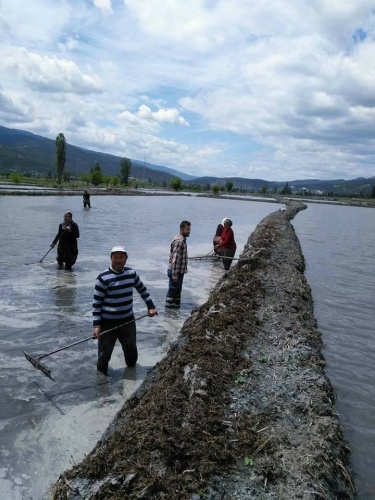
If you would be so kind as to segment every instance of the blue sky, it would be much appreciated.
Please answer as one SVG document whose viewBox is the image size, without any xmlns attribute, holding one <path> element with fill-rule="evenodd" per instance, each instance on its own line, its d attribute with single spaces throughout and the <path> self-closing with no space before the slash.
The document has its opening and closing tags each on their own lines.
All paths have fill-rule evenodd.
<svg viewBox="0 0 375 500">
<path fill-rule="evenodd" d="M 374 2 L 369 0 L 199 0 L 60 0 L 0 0 L 0 125 L 29 131 L 53 139 L 62 131 L 68 143 L 81 147 L 167 166 L 192 175 L 237 176 L 275 181 L 318 178 L 329 179 L 375 176 L 375 55 Z"/>
</svg>

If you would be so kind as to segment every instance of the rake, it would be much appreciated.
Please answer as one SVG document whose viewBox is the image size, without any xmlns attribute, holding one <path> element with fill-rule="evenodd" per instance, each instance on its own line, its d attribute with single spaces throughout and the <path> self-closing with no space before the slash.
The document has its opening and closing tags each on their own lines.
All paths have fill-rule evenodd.
<svg viewBox="0 0 375 500">
<path fill-rule="evenodd" d="M 48 353 L 47 353 L 34 357 L 26 352 L 23 351 L 26 358 L 34 367 L 39 370 L 45 375 L 51 379 L 55 380 L 52 376 L 49 368 L 43 364 L 40 360 L 46 357 L 61 351 L 65 350 L 82 343 L 97 337 L 91 336 L 78 341 Z M 132 320 L 120 325 L 102 332 L 103 334 L 121 327 L 134 322 L 147 316 L 150 316 L 147 314 L 137 317 Z"/>
</svg>

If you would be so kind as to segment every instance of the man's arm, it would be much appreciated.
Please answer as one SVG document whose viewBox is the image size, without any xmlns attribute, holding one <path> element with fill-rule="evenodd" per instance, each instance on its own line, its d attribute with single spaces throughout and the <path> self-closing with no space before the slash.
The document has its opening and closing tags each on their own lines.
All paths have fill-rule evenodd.
<svg viewBox="0 0 375 500">
<path fill-rule="evenodd" d="M 95 284 L 94 295 L 92 306 L 93 320 L 93 337 L 99 338 L 102 332 L 100 324 L 101 320 L 101 314 L 102 304 L 106 295 L 106 288 L 103 282 L 98 277 Z"/>
<path fill-rule="evenodd" d="M 107 289 L 105 285 L 102 280 L 98 277 L 95 284 L 93 301 L 92 305 L 93 321 L 93 327 L 100 326 L 101 320 L 101 314 L 102 306 L 106 293 Z"/>
</svg>

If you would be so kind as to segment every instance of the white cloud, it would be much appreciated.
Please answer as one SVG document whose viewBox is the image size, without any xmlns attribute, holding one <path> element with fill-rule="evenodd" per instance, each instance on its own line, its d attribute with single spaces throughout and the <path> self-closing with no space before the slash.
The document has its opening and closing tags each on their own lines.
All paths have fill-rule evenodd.
<svg viewBox="0 0 375 500">
<path fill-rule="evenodd" d="M 143 104 L 139 108 L 137 115 L 141 118 L 148 120 L 154 120 L 160 123 L 167 123 L 176 125 L 189 126 L 188 122 L 182 117 L 180 115 L 177 109 L 159 109 L 158 111 L 154 112 L 147 106 Z"/>
<path fill-rule="evenodd" d="M 94 0 L 94 5 L 99 9 L 105 14 L 112 14 L 113 12 L 111 1 L 112 0 Z"/>
<path fill-rule="evenodd" d="M 0 125 L 21 128 L 53 138 L 62 130 L 70 143 L 118 154 L 140 159 L 147 148 L 147 161 L 162 164 L 194 174 L 251 176 L 280 181 L 306 177 L 345 178 L 374 175 L 375 85 L 375 19 L 372 0 L 324 0 L 291 2 L 279 0 L 269 3 L 259 0 L 195 0 L 180 2 L 158 0 L 113 2 L 106 0 L 88 2 L 36 0 L 30 4 L 15 0 L 1 0 L 0 25 L 3 35 L 0 44 L 0 68 L 2 91 L 0 95 Z"/>
</svg>

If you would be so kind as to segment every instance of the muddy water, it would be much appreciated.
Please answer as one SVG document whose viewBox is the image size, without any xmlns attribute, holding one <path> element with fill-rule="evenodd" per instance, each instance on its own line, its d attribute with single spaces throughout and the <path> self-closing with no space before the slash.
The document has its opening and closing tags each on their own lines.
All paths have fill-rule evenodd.
<svg viewBox="0 0 375 500">
<path fill-rule="evenodd" d="M 375 281 L 374 249 L 375 245 L 375 210 L 366 208 L 309 204 L 307 210 L 300 212 L 293 222 L 307 263 L 306 277 L 311 287 L 314 301 L 315 315 L 325 346 L 323 353 L 327 361 L 326 372 L 337 394 L 336 407 L 352 452 L 352 464 L 355 474 L 357 487 L 362 500 L 375 499 L 375 345 L 374 341 Z"/>
<path fill-rule="evenodd" d="M 224 272 L 219 264 L 206 261 L 191 261 L 183 290 L 183 305 L 181 311 L 163 311 L 167 285 L 166 271 L 170 241 L 177 232 L 180 221 L 186 218 L 192 222 L 192 231 L 188 243 L 190 256 L 207 254 L 212 248 L 212 237 L 219 222 L 225 217 L 231 217 L 240 254 L 250 234 L 261 219 L 278 208 L 276 204 L 191 197 L 118 197 L 102 196 L 92 197 L 92 209 L 83 209 L 81 197 L 46 196 L 31 197 L 1 196 L 0 201 L 1 224 L 0 262 L 0 500 L 44 499 L 49 486 L 63 470 L 82 459 L 92 448 L 123 403 L 141 383 L 150 368 L 162 358 L 171 342 L 176 339 L 182 324 L 192 309 L 205 301 L 209 292 Z M 160 313 L 157 317 L 137 321 L 139 360 L 135 369 L 125 369 L 120 347 L 116 347 L 110 366 L 108 379 L 96 373 L 96 341 L 91 340 L 43 359 L 56 382 L 46 377 L 26 360 L 23 351 L 35 355 L 50 352 L 91 335 L 91 304 L 95 277 L 108 265 L 110 248 L 116 244 L 125 244 L 129 254 L 129 264 L 137 270 L 150 291 Z M 81 232 L 78 260 L 72 272 L 56 270 L 55 249 L 47 255 L 42 264 L 36 264 L 46 253 L 66 210 L 71 210 Z M 134 309 L 137 317 L 145 313 L 144 303 L 136 296 Z"/>
</svg>

